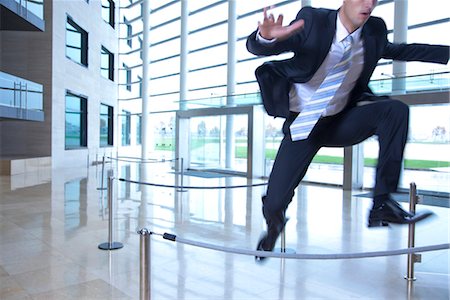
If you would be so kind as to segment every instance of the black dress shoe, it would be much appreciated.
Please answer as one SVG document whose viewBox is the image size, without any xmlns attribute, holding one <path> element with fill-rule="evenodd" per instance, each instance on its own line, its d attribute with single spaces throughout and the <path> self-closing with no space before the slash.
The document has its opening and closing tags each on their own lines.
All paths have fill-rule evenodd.
<svg viewBox="0 0 450 300">
<path fill-rule="evenodd" d="M 288 219 L 287 219 L 283 217 L 283 218 L 282 222 L 275 224 L 271 223 L 268 227 L 268 231 L 263 233 L 257 245 L 257 251 L 273 251 L 276 242 L 282 230 L 283 230 Z M 260 262 L 264 261 L 267 257 L 265 257 L 255 256 L 255 261 Z"/>
<path fill-rule="evenodd" d="M 410 224 L 415 223 L 428 217 L 434 213 L 428 211 L 419 213 L 413 214 L 404 210 L 397 202 L 392 199 L 388 199 L 380 206 L 376 208 L 372 208 L 369 215 L 368 226 L 369 227 L 387 226 L 391 223 L 398 224 Z"/>
</svg>

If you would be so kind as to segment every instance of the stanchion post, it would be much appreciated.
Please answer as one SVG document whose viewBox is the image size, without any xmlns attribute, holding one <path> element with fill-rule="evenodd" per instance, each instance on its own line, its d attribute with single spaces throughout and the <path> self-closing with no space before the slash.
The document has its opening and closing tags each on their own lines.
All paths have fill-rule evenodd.
<svg viewBox="0 0 450 300">
<path fill-rule="evenodd" d="M 286 237 L 285 230 L 284 227 L 281 233 L 281 253 L 286 253 Z"/>
<path fill-rule="evenodd" d="M 178 190 L 180 192 L 185 192 L 186 190 L 184 188 L 184 160 L 183 158 L 179 158 L 179 162 L 180 170 L 179 175 L 180 173 L 180 186 Z"/>
<path fill-rule="evenodd" d="M 417 280 L 414 276 L 414 263 L 421 261 L 421 254 L 411 253 L 407 255 L 407 274 L 405 277 L 406 280 L 411 281 Z M 413 181 L 410 185 L 410 192 L 409 194 L 410 198 L 409 207 L 410 213 L 415 214 L 416 210 L 416 204 L 418 203 L 418 199 L 416 185 Z M 414 248 L 415 244 L 415 224 L 413 223 L 408 225 L 408 248 Z"/>
<path fill-rule="evenodd" d="M 112 170 L 109 170 L 108 175 L 107 189 L 108 201 L 108 218 L 109 216 L 108 225 L 108 242 L 103 243 L 98 246 L 99 249 L 104 250 L 114 250 L 119 249 L 123 247 L 123 244 L 119 242 L 113 242 L 113 237 L 112 239 L 113 231 L 113 185 L 114 179 Z"/>
<path fill-rule="evenodd" d="M 285 228 L 283 228 L 280 234 L 281 248 L 273 250 L 275 251 L 273 252 L 284 253 L 294 254 L 296 253 L 294 249 L 288 248 L 286 248 L 286 237 Z"/>
<path fill-rule="evenodd" d="M 103 155 L 102 162 L 101 180 L 101 185 L 100 190 L 104 190 L 104 177 L 105 161 L 105 155 Z"/>
<path fill-rule="evenodd" d="M 140 234 L 140 300 L 151 300 L 151 270 L 150 265 L 151 267 L 150 244 L 150 231 L 144 228 L 137 232 Z"/>
</svg>

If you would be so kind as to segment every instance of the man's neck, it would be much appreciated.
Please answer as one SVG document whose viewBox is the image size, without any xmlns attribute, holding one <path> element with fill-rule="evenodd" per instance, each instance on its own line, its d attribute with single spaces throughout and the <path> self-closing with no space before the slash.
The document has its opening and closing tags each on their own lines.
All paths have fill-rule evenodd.
<svg viewBox="0 0 450 300">
<path fill-rule="evenodd" d="M 357 30 L 359 27 L 354 25 L 343 11 L 342 7 L 338 10 L 338 14 L 341 21 L 344 26 L 348 32 L 350 34 Z"/>
</svg>

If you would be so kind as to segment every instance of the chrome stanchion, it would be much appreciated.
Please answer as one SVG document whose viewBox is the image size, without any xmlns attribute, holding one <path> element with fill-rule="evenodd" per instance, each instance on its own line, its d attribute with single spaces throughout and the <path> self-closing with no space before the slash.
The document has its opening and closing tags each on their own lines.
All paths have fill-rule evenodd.
<svg viewBox="0 0 450 300">
<path fill-rule="evenodd" d="M 179 174 L 180 178 L 180 185 L 178 190 L 176 191 L 180 192 L 184 192 L 188 190 L 184 189 L 184 162 L 183 158 L 179 158 L 179 162 L 180 170 Z"/>
<path fill-rule="evenodd" d="M 285 229 L 284 227 L 280 234 L 281 246 L 281 248 L 278 248 L 274 250 L 275 252 L 280 253 L 287 253 L 294 254 L 296 253 L 294 249 L 288 248 L 286 248 L 286 236 Z"/>
<path fill-rule="evenodd" d="M 406 280 L 411 281 L 417 280 L 414 276 L 414 263 L 421 262 L 421 254 L 411 253 L 407 255 L 407 274 L 405 277 Z M 409 194 L 410 198 L 409 209 L 412 214 L 415 214 L 416 210 L 416 205 L 418 202 L 418 198 L 416 189 L 416 185 L 413 181 L 410 185 L 410 192 Z M 415 223 L 413 223 L 408 225 L 408 248 L 414 248 L 415 244 Z"/>
<path fill-rule="evenodd" d="M 101 180 L 101 187 L 96 189 L 100 190 L 105 190 L 104 185 L 104 177 L 105 161 L 105 155 L 103 155 L 102 162 Z"/>
<path fill-rule="evenodd" d="M 140 234 L 140 300 L 147 300 L 151 299 L 151 280 L 150 282 L 151 277 L 151 273 L 150 264 L 151 264 L 150 257 L 150 238 L 151 232 L 144 228 L 137 232 Z"/>
<path fill-rule="evenodd" d="M 113 237 L 112 239 L 113 231 L 113 181 L 114 179 L 112 170 L 109 170 L 108 175 L 107 189 L 108 201 L 108 214 L 109 218 L 108 225 L 108 242 L 103 243 L 98 246 L 99 249 L 104 250 L 114 250 L 119 249 L 123 247 L 123 244 L 119 242 L 113 242 Z"/>
</svg>

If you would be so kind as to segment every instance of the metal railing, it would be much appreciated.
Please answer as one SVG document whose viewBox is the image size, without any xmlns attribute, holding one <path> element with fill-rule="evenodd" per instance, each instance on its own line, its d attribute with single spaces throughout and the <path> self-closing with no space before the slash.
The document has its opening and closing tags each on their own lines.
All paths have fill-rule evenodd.
<svg viewBox="0 0 450 300">
<path fill-rule="evenodd" d="M 43 109 L 43 85 L 6 73 L 0 71 L 0 105 L 22 109 L 42 111 Z"/>
</svg>

